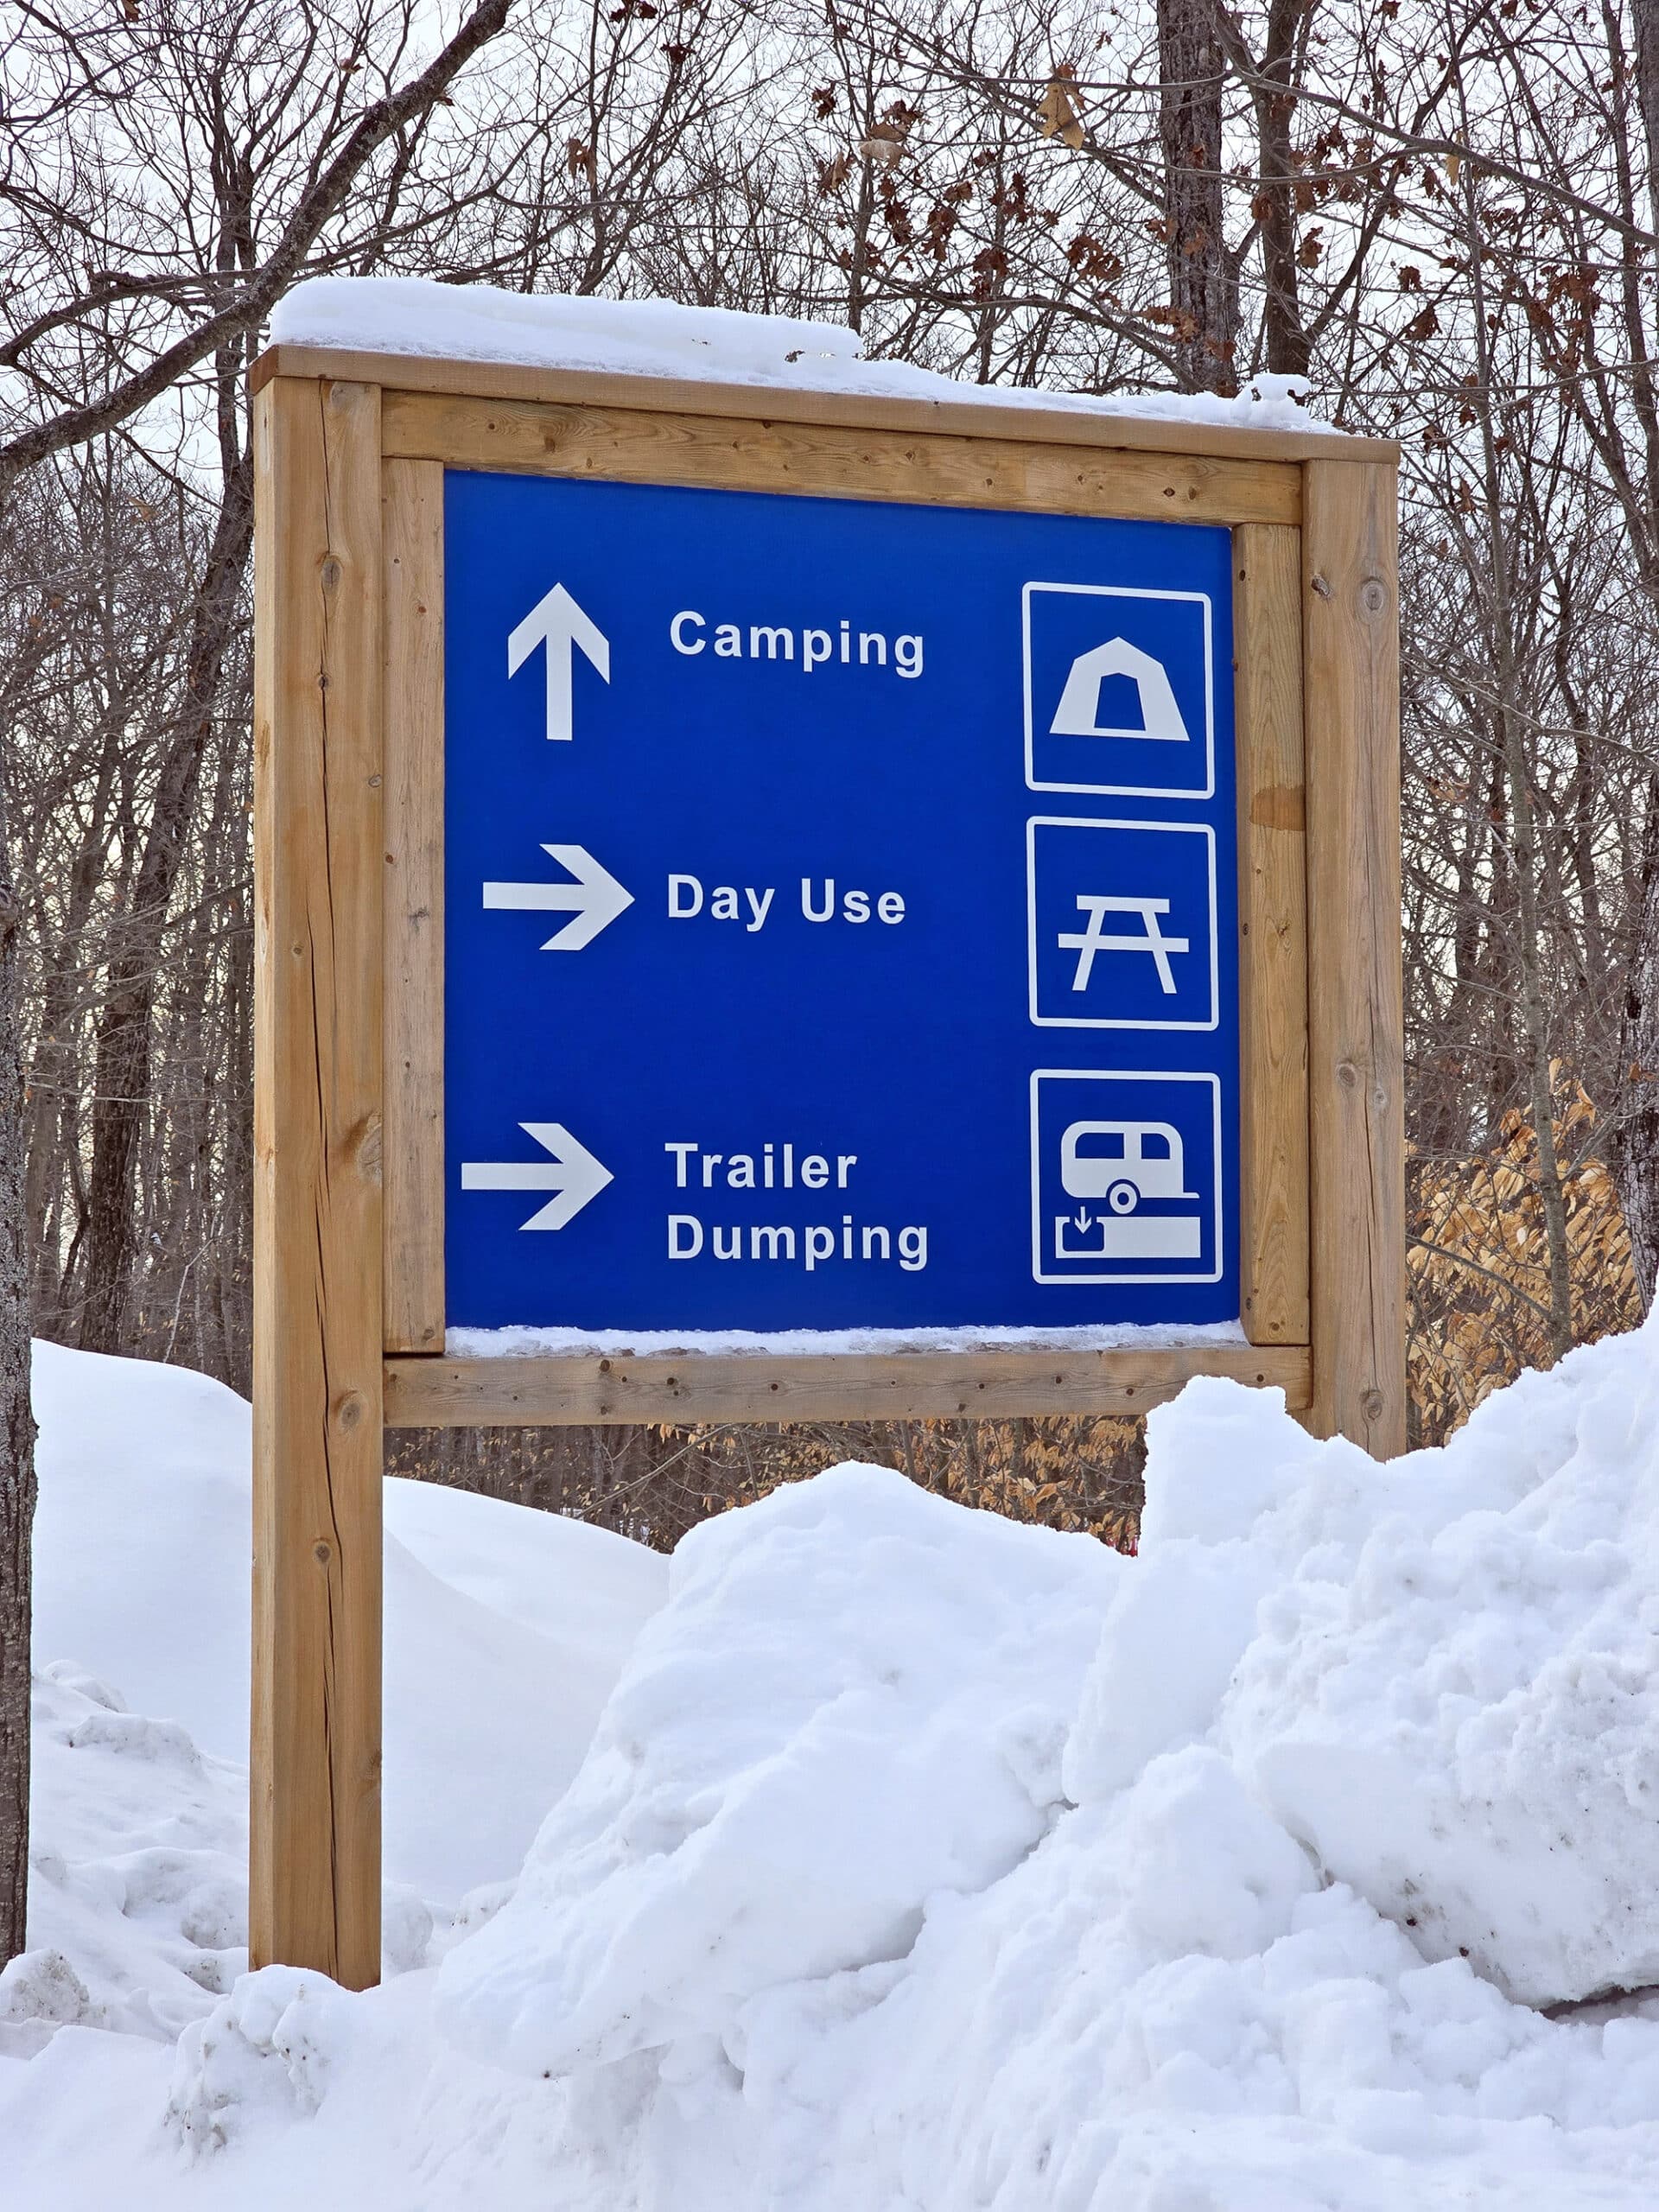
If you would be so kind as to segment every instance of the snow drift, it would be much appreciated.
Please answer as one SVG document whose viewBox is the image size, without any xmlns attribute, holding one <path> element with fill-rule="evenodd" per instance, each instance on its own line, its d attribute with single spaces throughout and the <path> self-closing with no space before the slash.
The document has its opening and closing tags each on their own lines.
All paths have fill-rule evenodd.
<svg viewBox="0 0 1659 2212">
<path fill-rule="evenodd" d="M 1033 1848 L 1059 1809 L 1063 1722 L 1096 1641 L 1108 1592 L 1126 1562 L 1088 1539 L 1021 1528 L 943 1503 L 887 1471 L 849 1465 L 695 1529 L 677 1548 L 668 1605 L 636 1645 L 581 1775 L 537 1840 L 515 1897 L 455 1960 L 446 1987 L 458 2031 L 481 2053 L 536 2074 L 569 2071 L 704 2032 L 720 2035 L 749 1999 L 774 1986 L 905 1955 L 935 1892 L 984 1891 Z"/>
<path fill-rule="evenodd" d="M 1232 1554 L 1239 1582 L 1260 1592 L 1253 1628 L 1217 1711 L 1213 1737 L 1252 1790 L 1331 1873 L 1354 1885 L 1432 1960 L 1461 1955 L 1511 1995 L 1539 2005 L 1659 1981 L 1659 1323 L 1637 1335 L 1573 1354 L 1551 1375 L 1531 1374 L 1489 1400 L 1443 1452 L 1418 1453 L 1381 1471 L 1340 1446 L 1282 1455 L 1275 1491 L 1250 1528 L 1219 1545 L 1213 1519 L 1196 1545 L 1210 1560 Z M 1153 1546 L 1168 1572 L 1194 1540 L 1205 1474 L 1218 1465 L 1260 1463 L 1274 1438 L 1257 1406 L 1205 1395 L 1166 1443 Z M 1076 1749 L 1080 1764 L 1098 1755 L 1111 1734 L 1085 1726 Z"/>
<path fill-rule="evenodd" d="M 1309 1440 L 1269 1395 L 1202 1382 L 1153 1418 L 1141 1558 L 1086 1560 L 1075 1541 L 985 1522 L 868 1470 L 843 1468 L 699 1532 L 680 1548 L 668 1603 L 636 1646 L 581 1777 L 540 1835 L 515 1898 L 441 1969 L 440 2018 L 470 2054 L 571 2083 L 572 2111 L 620 2146 L 616 2186 L 667 2207 L 693 2141 L 742 2146 L 735 2168 L 761 2176 L 747 2195 L 711 2163 L 702 2185 L 730 2203 L 816 2205 L 910 2192 L 923 2205 L 1087 2203 L 1159 2114 L 1337 2126 L 1390 2156 L 1421 2135 L 1448 2148 L 1477 2119 L 1586 2127 L 1611 2105 L 1633 2118 L 1659 2084 L 1659 2026 L 1636 2004 L 1605 2028 L 1566 2028 L 1527 2008 L 1659 1980 L 1656 1681 L 1659 1324 L 1494 1397 L 1450 1447 L 1380 1469 L 1350 1445 Z M 775 2161 L 810 2139 L 812 2180 Z"/>
<path fill-rule="evenodd" d="M 626 1648 L 665 1588 L 667 1562 L 639 1545 L 567 1520 L 420 1483 L 386 1483 L 385 1708 L 386 1867 L 391 1878 L 451 1906 L 467 1890 L 512 1875 L 545 1810 L 576 1769 Z M 251 1519 L 249 1408 L 229 1389 L 188 1370 L 38 1344 L 33 1391 L 40 1432 L 34 1649 L 36 1668 L 83 1684 L 120 1714 L 103 1733 L 169 1728 L 207 1774 L 234 1770 L 226 1802 L 245 1796 L 249 1710 Z"/>
<path fill-rule="evenodd" d="M 677 1552 L 669 1599 L 626 1665 L 579 1781 L 542 1831 L 513 1903 L 445 1967 L 442 1990 L 455 2030 L 480 2054 L 537 2072 L 569 2072 L 696 2032 L 724 2034 L 758 1990 L 903 1955 L 938 1894 L 986 1892 L 1075 1808 L 1133 1829 L 1196 1791 L 1212 1840 L 1189 1866 L 1175 1915 L 1191 1949 L 1224 1955 L 1289 1932 L 1292 1902 L 1334 1876 L 1400 1926 L 1426 1962 L 1462 1957 L 1508 1994 L 1540 2005 L 1659 1981 L 1659 1325 L 1494 1397 L 1447 1448 L 1380 1468 L 1352 1446 L 1308 1440 L 1271 1395 L 1204 1381 L 1154 1415 L 1141 1559 L 955 1509 L 875 1470 L 843 1467 L 694 1532 Z M 1278 1898 L 1278 1926 L 1249 1911 L 1225 1935 L 1236 1894 Z M 1171 1910 L 1164 1885 L 1141 1900 L 1142 1933 Z M 1153 1852 L 1154 1866 L 1191 1848 L 1170 1834 Z"/>
<path fill-rule="evenodd" d="M 226 1868 L 238 1776 L 67 1666 L 42 1680 L 39 1882 L 54 1897 L 52 1942 L 0 1979 L 1 2114 L 17 2189 L 60 2212 L 105 2202 L 259 2211 L 299 2196 L 523 2212 L 841 2212 L 863 2203 L 944 2212 L 1445 2212 L 1649 2205 L 1659 2199 L 1659 2016 L 1654 1817 L 1659 1321 L 1494 1396 L 1450 1447 L 1378 1468 L 1347 1445 L 1310 1442 L 1269 1395 L 1202 1382 L 1152 1418 L 1141 1557 L 961 1510 L 879 1469 L 842 1467 L 694 1532 L 677 1554 L 662 1609 L 612 1636 L 632 1643 L 578 1771 L 543 1824 L 521 1876 L 451 1917 L 404 1891 L 406 1971 L 359 1999 L 288 1968 L 241 1976 Z M 466 1518 L 463 1594 L 535 1633 L 547 1595 L 513 1567 L 522 1523 Z M 161 1667 L 175 1622 L 132 1601 L 133 1669 Z M 117 1363 L 78 1363 L 111 1433 L 129 1378 Z M 420 1777 L 444 1819 L 444 1748 L 430 1745 Z M 518 1707 L 491 1754 L 504 1764 L 534 1719 Z M 1541 2006 L 1613 1987 L 1637 1992 L 1550 2018 Z"/>
</svg>

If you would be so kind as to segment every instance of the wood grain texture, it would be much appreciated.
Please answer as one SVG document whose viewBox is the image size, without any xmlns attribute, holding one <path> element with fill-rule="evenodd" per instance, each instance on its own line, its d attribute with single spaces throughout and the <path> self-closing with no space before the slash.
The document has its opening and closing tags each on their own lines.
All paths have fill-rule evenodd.
<svg viewBox="0 0 1659 2212">
<path fill-rule="evenodd" d="M 1310 1341 L 1309 1279 L 1306 915 L 1300 537 L 1294 528 L 1249 525 L 1234 532 L 1235 701 L 1238 772 L 1241 1023 L 1241 1297 L 1244 1327 L 1254 1344 L 1305 1344 Z"/>
<path fill-rule="evenodd" d="M 1136 1413 L 1171 1398 L 1196 1374 L 1219 1374 L 1284 1389 L 1293 1410 L 1310 1402 L 1311 1371 L 1308 1348 L 1209 1345 L 1170 1350 L 1062 1352 L 989 1351 L 963 1354 L 664 1355 L 563 1355 L 541 1358 L 389 1359 L 385 1367 L 386 1421 L 392 1427 L 769 1421 L 790 1421 Z"/>
<path fill-rule="evenodd" d="M 251 1961 L 314 1967 L 354 1988 L 378 1979 L 379 1947 L 381 1557 L 381 727 L 379 394 L 370 386 L 277 379 L 259 395 L 256 423 L 256 1093 L 253 1675 L 250 1925 Z"/>
<path fill-rule="evenodd" d="M 1344 1433 L 1384 1459 L 1406 1448 L 1404 1157 L 1395 480 L 1388 467 L 1319 463 L 1306 469 L 1303 553 L 1309 954 L 1313 1402 L 1308 1421 L 1318 1433 Z"/>
<path fill-rule="evenodd" d="M 950 435 L 818 423 L 748 421 L 696 414 L 387 391 L 383 432 L 386 455 L 442 461 L 454 467 L 612 480 L 913 502 L 938 505 L 1227 524 L 1247 521 L 1294 523 L 1300 519 L 1300 471 L 1285 462 L 1131 451 L 1103 453 L 1008 437 Z"/>
<path fill-rule="evenodd" d="M 1216 423 L 978 397 L 899 398 L 622 373 L 354 351 L 283 343 L 271 346 L 252 365 L 250 382 L 256 391 L 274 375 L 335 377 L 378 383 L 388 391 L 447 393 L 483 398 L 681 412 L 777 423 L 792 422 L 1001 437 L 1065 445 L 1298 462 L 1338 454 L 1349 459 L 1395 462 L 1399 450 L 1394 441 L 1342 436 L 1316 429 L 1256 428 L 1247 422 Z"/>
<path fill-rule="evenodd" d="M 441 1351 L 444 1337 L 443 985 L 443 470 L 433 461 L 389 461 L 383 474 L 385 699 L 385 1108 L 384 1280 L 385 1350 L 416 1352 Z"/>
</svg>

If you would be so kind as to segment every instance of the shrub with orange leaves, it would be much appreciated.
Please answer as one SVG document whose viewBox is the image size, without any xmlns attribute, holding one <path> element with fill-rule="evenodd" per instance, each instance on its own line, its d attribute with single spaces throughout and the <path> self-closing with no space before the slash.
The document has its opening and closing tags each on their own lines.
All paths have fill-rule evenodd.
<svg viewBox="0 0 1659 2212">
<path fill-rule="evenodd" d="M 1412 1159 L 1408 1163 L 1409 1414 L 1413 1443 L 1441 1442 L 1491 1390 L 1529 1367 L 1551 1364 L 1548 1267 L 1535 1129 L 1520 1113 L 1510 1113 L 1490 1150 L 1453 1160 Z M 1617 1191 L 1605 1162 L 1594 1152 L 1596 1109 L 1580 1085 L 1557 1070 L 1554 1137 L 1562 1172 L 1575 1342 L 1586 1342 L 1637 1324 L 1642 1310 Z"/>
</svg>

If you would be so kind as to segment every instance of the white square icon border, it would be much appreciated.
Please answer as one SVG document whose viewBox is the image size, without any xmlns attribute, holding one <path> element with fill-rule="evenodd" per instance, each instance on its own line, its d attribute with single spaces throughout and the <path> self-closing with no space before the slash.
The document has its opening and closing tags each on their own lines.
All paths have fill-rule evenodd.
<svg viewBox="0 0 1659 2212">
<path fill-rule="evenodd" d="M 1032 1264 L 1033 1281 L 1046 1286 L 1109 1287 L 1115 1285 L 1209 1285 L 1222 1281 L 1225 1270 L 1221 1077 L 1215 1073 L 1188 1071 L 1050 1070 L 1035 1070 L 1030 1077 L 1030 1157 L 1032 1205 Z M 1214 1266 L 1211 1273 L 1159 1272 L 1063 1274 L 1044 1271 L 1039 1086 L 1046 1080 L 1154 1083 L 1192 1083 L 1209 1084 L 1211 1091 Z"/>
<path fill-rule="evenodd" d="M 1027 976 L 1029 1018 L 1033 1027 L 1070 1029 L 1213 1032 L 1219 1027 L 1219 957 L 1216 837 L 1214 829 L 1207 823 L 1043 817 L 1031 817 L 1027 823 Z M 1047 827 L 1199 836 L 1206 842 L 1209 934 L 1209 1016 L 1204 1020 L 1166 1020 L 1043 1014 L 1039 1008 L 1037 887 L 1035 861 L 1037 830 Z"/>
<path fill-rule="evenodd" d="M 1026 782 L 1030 791 L 1204 802 L 1215 797 L 1216 783 L 1212 601 L 1207 593 L 1033 580 L 1022 587 L 1021 610 Z M 1031 622 L 1032 596 L 1037 593 L 1193 603 L 1202 607 L 1204 659 L 1205 779 L 1202 786 L 1159 787 L 1145 785 L 1039 780 L 1036 775 Z"/>
</svg>

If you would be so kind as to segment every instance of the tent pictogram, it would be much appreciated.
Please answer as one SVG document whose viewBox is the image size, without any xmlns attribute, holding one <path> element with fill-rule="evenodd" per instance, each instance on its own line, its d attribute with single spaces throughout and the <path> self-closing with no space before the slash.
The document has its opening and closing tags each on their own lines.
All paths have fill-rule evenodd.
<svg viewBox="0 0 1659 2212">
<path fill-rule="evenodd" d="M 1067 736 L 1129 737 L 1168 741 L 1185 741 L 1189 735 L 1163 663 L 1118 636 L 1077 657 L 1071 666 L 1049 734 Z M 1132 681 L 1139 696 L 1141 727 L 1099 726 L 1100 692 L 1107 678 L 1122 676 Z"/>
</svg>

